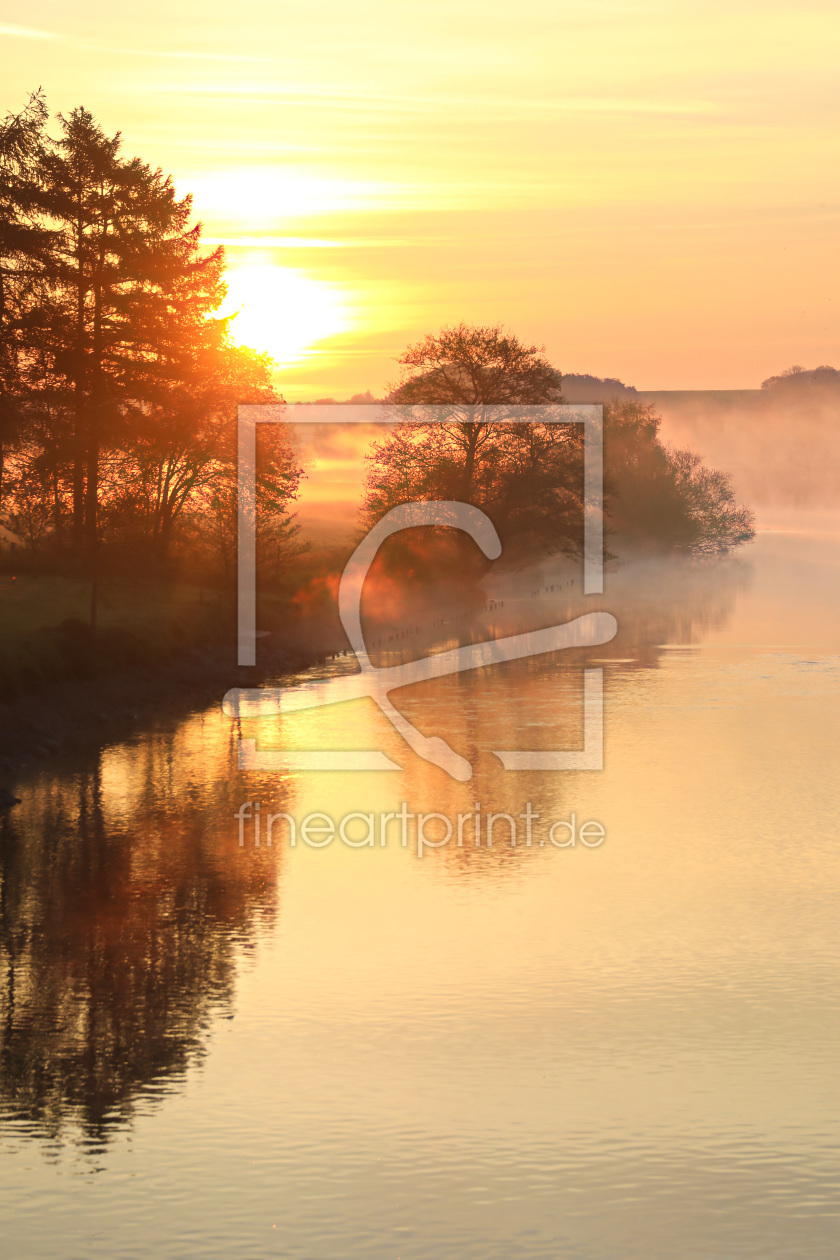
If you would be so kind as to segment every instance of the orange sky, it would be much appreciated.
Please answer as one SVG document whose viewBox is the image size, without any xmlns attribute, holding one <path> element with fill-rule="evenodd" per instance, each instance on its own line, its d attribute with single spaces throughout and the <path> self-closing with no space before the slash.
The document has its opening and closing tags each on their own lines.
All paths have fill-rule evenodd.
<svg viewBox="0 0 840 1260">
<path fill-rule="evenodd" d="M 545 346 L 560 370 L 616 375 L 640 388 L 749 388 L 792 363 L 840 365 L 838 302 L 838 12 L 835 3 L 740 0 L 521 0 L 520 4 L 431 0 L 294 5 L 257 0 L 222 6 L 217 0 L 148 1 L 139 6 L 7 0 L 0 23 L 1 109 L 13 109 L 40 83 L 55 111 L 85 104 L 109 130 L 122 129 L 127 149 L 174 173 L 180 190 L 192 190 L 209 239 L 227 243 L 240 336 L 283 359 L 281 387 L 292 400 L 381 388 L 395 373 L 393 358 L 411 340 L 450 321 L 500 322 Z"/>
</svg>

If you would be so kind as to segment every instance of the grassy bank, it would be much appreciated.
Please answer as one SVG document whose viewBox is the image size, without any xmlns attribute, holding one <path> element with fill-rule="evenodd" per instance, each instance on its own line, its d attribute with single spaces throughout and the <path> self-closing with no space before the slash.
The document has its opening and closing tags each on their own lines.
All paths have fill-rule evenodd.
<svg viewBox="0 0 840 1260">
<path fill-rule="evenodd" d="M 91 627 L 91 583 L 77 578 L 54 575 L 25 573 L 14 576 L 0 573 L 0 700 L 6 701 L 51 684 L 133 666 L 170 660 L 186 649 L 220 643 L 230 632 L 232 617 L 230 597 L 224 593 L 182 583 L 131 583 L 111 580 L 102 584 L 98 592 L 96 632 Z"/>
<path fill-rule="evenodd" d="M 8 703 L 20 697 L 61 683 L 154 665 L 164 665 L 200 655 L 236 668 L 236 605 L 233 591 L 172 580 L 111 577 L 99 583 L 95 631 L 91 625 L 91 587 L 88 580 L 54 574 L 0 572 L 0 703 Z M 289 589 L 259 593 L 257 622 L 262 631 L 259 654 L 262 673 L 273 673 L 291 659 L 297 665 L 311 663 L 328 650 L 328 642 L 321 643 L 311 624 L 303 625 Z"/>
<path fill-rule="evenodd" d="M 100 627 L 131 626 L 146 633 L 157 633 L 164 625 L 193 622 L 203 609 L 218 608 L 226 598 L 221 591 L 182 583 L 162 582 L 129 583 L 111 579 L 100 584 L 97 602 L 97 620 Z M 89 580 L 48 574 L 20 573 L 15 576 L 0 573 L 0 647 L 11 640 L 24 637 L 45 626 L 56 625 L 68 619 L 89 622 L 91 610 L 91 588 Z"/>
<path fill-rule="evenodd" d="M 0 788 L 18 784 L 28 765 L 58 756 L 77 756 L 106 742 L 129 738 L 134 731 L 176 721 L 193 708 L 219 701 L 229 686 L 253 686 L 264 678 L 301 670 L 324 654 L 313 635 L 294 617 L 289 594 L 264 595 L 259 601 L 259 625 L 269 632 L 260 641 L 257 668 L 239 668 L 236 663 L 235 606 L 231 592 L 182 582 L 107 581 L 100 587 L 96 631 L 90 625 L 90 583 L 60 575 L 18 574 L 13 583 L 9 574 L 0 573 Z"/>
</svg>

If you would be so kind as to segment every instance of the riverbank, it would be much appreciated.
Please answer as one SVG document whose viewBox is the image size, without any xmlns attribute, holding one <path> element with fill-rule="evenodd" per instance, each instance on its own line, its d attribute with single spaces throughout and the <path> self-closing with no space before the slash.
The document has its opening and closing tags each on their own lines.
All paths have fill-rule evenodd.
<svg viewBox="0 0 840 1260">
<path fill-rule="evenodd" d="M 0 703 L 9 703 L 27 694 L 80 678 L 169 662 L 191 649 L 214 647 L 225 637 L 231 637 L 233 614 L 229 593 L 175 580 L 111 580 L 101 583 L 96 604 L 96 627 L 93 631 L 90 582 L 69 574 L 20 571 L 0 574 Z"/>
<path fill-rule="evenodd" d="M 254 685 L 268 677 L 295 672 L 316 663 L 323 654 L 314 648 L 305 649 L 292 639 L 276 635 L 261 642 L 259 668 L 238 668 L 234 642 L 186 650 L 176 658 L 57 682 L 0 704 L 0 786 L 10 789 L 31 766 L 129 737 L 134 731 L 179 718 L 190 711 L 219 701 L 229 687 Z"/>
</svg>

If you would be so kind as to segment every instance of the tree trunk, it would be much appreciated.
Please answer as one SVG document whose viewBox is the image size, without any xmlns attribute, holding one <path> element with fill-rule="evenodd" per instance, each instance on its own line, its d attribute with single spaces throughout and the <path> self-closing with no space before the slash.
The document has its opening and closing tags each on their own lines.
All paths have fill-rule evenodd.
<svg viewBox="0 0 840 1260">
<path fill-rule="evenodd" d="M 73 522 L 72 526 L 73 548 L 78 556 L 82 553 L 84 541 L 85 497 L 85 443 L 86 431 L 85 385 L 86 367 L 85 292 L 83 250 L 83 227 L 80 192 L 76 226 L 77 238 L 76 351 L 77 360 L 75 372 L 74 393 L 73 511 Z"/>
<path fill-rule="evenodd" d="M 472 493 L 474 480 L 477 448 L 480 429 L 479 423 L 474 421 L 467 421 L 465 425 L 467 440 L 467 446 L 464 470 L 464 486 L 463 493 L 465 501 L 470 501 Z"/>
<path fill-rule="evenodd" d="M 85 510 L 85 537 L 87 554 L 93 563 L 97 549 L 98 525 L 99 456 L 102 403 L 102 291 L 101 278 L 97 275 L 94 287 L 94 310 L 90 384 L 90 397 L 87 454 Z"/>
</svg>

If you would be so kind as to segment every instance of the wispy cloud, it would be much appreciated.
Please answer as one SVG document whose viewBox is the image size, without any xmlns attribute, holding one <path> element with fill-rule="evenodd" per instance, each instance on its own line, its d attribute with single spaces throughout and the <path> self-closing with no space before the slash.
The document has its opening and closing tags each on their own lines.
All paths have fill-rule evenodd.
<svg viewBox="0 0 840 1260">
<path fill-rule="evenodd" d="M 312 107 L 335 107 L 380 110 L 384 107 L 415 113 L 433 114 L 445 110 L 489 110 L 541 114 L 562 112 L 665 115 L 696 115 L 713 113 L 719 108 L 713 101 L 698 99 L 587 96 L 542 98 L 502 93 L 496 96 L 430 94 L 422 95 L 376 92 L 354 86 L 340 87 L 317 84 L 258 82 L 252 81 L 222 84 L 205 82 L 160 82 L 145 84 L 145 90 L 153 93 L 205 96 L 214 99 L 256 98 L 265 101 Z"/>
<path fill-rule="evenodd" d="M 221 245 L 234 249 L 338 249 L 398 247 L 415 246 L 419 243 L 438 242 L 440 237 L 369 237 L 328 239 L 296 236 L 250 235 L 240 236 L 208 236 L 202 238 L 202 243 L 207 246 Z"/>
<path fill-rule="evenodd" d="M 355 243 L 335 240 L 294 236 L 219 236 L 203 238 L 203 243 L 209 246 L 222 245 L 239 248 L 335 248 Z"/>
<path fill-rule="evenodd" d="M 713 102 L 701 100 L 650 99 L 630 97 L 570 97 L 539 103 L 540 109 L 551 109 L 574 112 L 644 114 L 705 114 L 713 112 L 716 108 Z"/>
<path fill-rule="evenodd" d="M 18 26 L 14 25 L 0 24 L 0 37 L 5 37 L 29 39 L 44 40 L 63 40 L 65 37 L 57 33 Z"/>
</svg>

